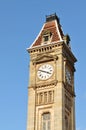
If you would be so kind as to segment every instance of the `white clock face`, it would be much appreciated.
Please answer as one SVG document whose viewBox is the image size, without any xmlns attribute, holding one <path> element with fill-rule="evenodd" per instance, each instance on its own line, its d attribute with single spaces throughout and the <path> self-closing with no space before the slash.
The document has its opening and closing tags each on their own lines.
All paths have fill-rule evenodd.
<svg viewBox="0 0 86 130">
<path fill-rule="evenodd" d="M 37 72 L 37 74 L 38 78 L 42 80 L 46 80 L 50 78 L 52 76 L 53 72 L 53 66 L 52 66 L 49 64 L 42 64 L 44 65 L 40 66 Z"/>
</svg>

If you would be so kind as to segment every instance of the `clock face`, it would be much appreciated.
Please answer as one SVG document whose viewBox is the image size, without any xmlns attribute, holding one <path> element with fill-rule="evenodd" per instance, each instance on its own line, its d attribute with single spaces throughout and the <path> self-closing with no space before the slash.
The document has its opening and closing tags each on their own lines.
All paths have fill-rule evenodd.
<svg viewBox="0 0 86 130">
<path fill-rule="evenodd" d="M 40 66 L 37 72 L 37 74 L 38 78 L 42 80 L 46 80 L 50 78 L 52 76 L 53 72 L 53 66 L 52 66 L 49 64 L 42 64 L 44 65 Z"/>
<path fill-rule="evenodd" d="M 69 84 L 71 84 L 71 75 L 70 71 L 66 68 L 66 79 Z"/>
</svg>

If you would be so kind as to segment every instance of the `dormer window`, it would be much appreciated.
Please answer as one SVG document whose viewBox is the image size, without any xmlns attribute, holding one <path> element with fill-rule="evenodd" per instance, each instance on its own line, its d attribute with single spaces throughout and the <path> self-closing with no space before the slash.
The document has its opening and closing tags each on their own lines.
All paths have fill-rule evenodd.
<svg viewBox="0 0 86 130">
<path fill-rule="evenodd" d="M 49 31 L 47 30 L 43 32 L 42 37 L 42 44 L 46 44 L 51 42 L 52 33 Z"/>
<path fill-rule="evenodd" d="M 48 41 L 49 40 L 49 36 L 44 36 L 44 42 Z"/>
</svg>

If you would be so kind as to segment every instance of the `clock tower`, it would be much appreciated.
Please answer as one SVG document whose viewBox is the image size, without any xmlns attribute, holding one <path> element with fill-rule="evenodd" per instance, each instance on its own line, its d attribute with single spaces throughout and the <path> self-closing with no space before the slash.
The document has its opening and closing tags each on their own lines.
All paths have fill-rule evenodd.
<svg viewBox="0 0 86 130">
<path fill-rule="evenodd" d="M 74 80 L 74 74 L 75 70 L 74 63 L 77 61 L 75 57 L 72 52 L 70 45 L 70 39 L 69 35 L 64 35 L 58 16 L 55 14 L 47 16 L 46 17 L 46 21 L 43 25 L 43 26 L 40 32 L 33 43 L 32 44 L 27 50 L 30 55 L 30 64 L 29 75 L 28 96 L 28 105 L 27 126 L 27 130 L 75 130 L 75 101 Z"/>
</svg>

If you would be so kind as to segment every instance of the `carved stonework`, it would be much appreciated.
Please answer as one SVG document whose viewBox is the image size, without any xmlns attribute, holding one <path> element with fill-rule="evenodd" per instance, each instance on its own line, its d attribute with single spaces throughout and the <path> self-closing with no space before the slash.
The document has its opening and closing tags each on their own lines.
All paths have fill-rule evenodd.
<svg viewBox="0 0 86 130">
<path fill-rule="evenodd" d="M 54 85 L 55 86 L 56 86 L 58 81 L 57 80 L 53 80 L 53 81 L 46 83 L 44 83 L 36 84 L 36 88 L 46 88 L 47 86 L 47 88 Z"/>
<path fill-rule="evenodd" d="M 44 62 L 57 59 L 59 57 L 56 55 L 44 54 L 40 55 L 37 55 L 37 57 L 34 57 L 32 60 L 33 63 L 37 63 Z"/>
</svg>

